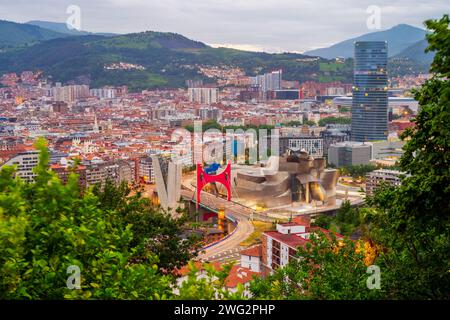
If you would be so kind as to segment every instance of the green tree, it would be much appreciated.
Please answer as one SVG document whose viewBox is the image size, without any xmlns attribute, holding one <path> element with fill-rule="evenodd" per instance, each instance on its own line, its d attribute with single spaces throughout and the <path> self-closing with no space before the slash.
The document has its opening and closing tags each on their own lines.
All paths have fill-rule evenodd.
<svg viewBox="0 0 450 320">
<path fill-rule="evenodd" d="M 312 224 L 314 226 L 320 227 L 325 229 L 329 229 L 333 220 L 333 217 L 325 214 L 324 214 L 317 217 Z"/>
<path fill-rule="evenodd" d="M 358 243 L 348 240 L 338 240 L 332 234 L 328 236 L 320 232 L 311 234 L 310 242 L 304 247 L 298 247 L 297 259 L 293 259 L 284 267 L 278 269 L 266 279 L 257 278 L 251 283 L 250 288 L 253 298 L 258 299 L 317 299 L 321 300 L 330 299 L 374 299 L 380 297 L 382 290 L 368 290 L 367 285 L 367 267 L 364 262 L 365 254 L 364 249 L 358 249 Z"/>
<path fill-rule="evenodd" d="M 366 164 L 362 164 L 360 165 L 345 166 L 340 168 L 339 167 L 340 174 L 346 176 L 350 176 L 354 178 L 361 178 L 365 177 L 366 174 L 373 171 L 377 169 L 376 165 L 369 164 L 365 165 Z"/>
<path fill-rule="evenodd" d="M 450 249 L 450 220 L 450 128 L 448 120 L 450 116 L 450 41 L 449 16 L 445 15 L 441 19 L 425 21 L 427 28 L 432 31 L 427 36 L 429 44 L 428 50 L 436 53 L 431 68 L 433 75 L 415 94 L 415 98 L 419 101 L 420 107 L 417 117 L 413 120 L 415 127 L 406 130 L 401 137 L 407 141 L 404 147 L 405 152 L 400 161 L 401 170 L 411 175 L 403 178 L 401 186 L 396 188 L 386 186 L 380 189 L 369 202 L 377 210 L 369 211 L 366 217 L 372 238 L 385 248 L 377 261 L 381 266 L 387 289 L 387 298 L 426 299 L 447 299 L 450 291 L 449 255 Z"/>
<path fill-rule="evenodd" d="M 175 299 L 188 300 L 233 300 L 246 298 L 244 296 L 244 286 L 240 284 L 238 286 L 236 292 L 229 291 L 226 287 L 227 278 L 233 265 L 229 264 L 224 265 L 222 269 L 218 271 L 212 264 L 206 264 L 203 266 L 205 274 L 200 277 L 199 268 L 191 261 L 188 266 L 189 272 L 186 279 L 179 287 L 179 292 Z"/>
<path fill-rule="evenodd" d="M 297 120 L 298 121 L 290 121 L 283 124 L 282 125 L 282 126 L 289 127 L 300 127 L 304 124 L 302 122 Z"/>
<path fill-rule="evenodd" d="M 350 118 L 340 117 L 329 117 L 321 119 L 320 119 L 318 124 L 320 125 L 318 126 L 325 126 L 328 124 L 349 124 L 351 123 L 351 119 Z"/>
<path fill-rule="evenodd" d="M 339 233 L 345 236 L 351 236 L 356 230 L 359 227 L 360 223 L 359 213 L 357 209 L 352 208 L 349 200 L 345 200 L 342 204 L 337 213 L 335 219 L 338 229 Z"/>
<path fill-rule="evenodd" d="M 345 236 L 352 236 L 359 227 L 360 227 L 361 223 L 360 215 L 358 210 L 351 207 L 351 201 L 345 200 L 340 207 L 337 212 L 335 216 L 326 215 L 324 214 L 315 219 L 313 225 L 339 233 Z"/>
<path fill-rule="evenodd" d="M 38 140 L 36 146 L 40 152 L 40 160 L 35 169 L 37 176 L 34 183 L 26 183 L 18 178 L 14 178 L 14 167 L 5 167 L 0 170 L 0 299 L 89 299 L 151 299 L 166 298 L 171 296 L 170 284 L 173 278 L 161 274 L 158 269 L 158 257 L 147 251 L 140 261 L 132 261 L 142 244 L 132 245 L 134 239 L 132 225 L 122 220 L 114 210 L 103 210 L 99 204 L 99 199 L 88 189 L 83 196 L 78 190 L 77 175 L 71 174 L 66 185 L 63 185 L 56 175 L 48 169 L 49 154 L 43 140 Z M 69 266 L 78 266 L 81 272 L 81 290 L 72 290 L 67 287 L 68 276 L 67 271 Z"/>
<path fill-rule="evenodd" d="M 130 249 L 139 246 L 134 259 L 139 260 L 143 259 L 147 254 L 151 253 L 159 257 L 159 261 L 158 265 L 162 273 L 168 273 L 187 264 L 192 259 L 195 257 L 200 246 L 200 240 L 198 237 L 185 235 L 186 230 L 185 226 L 187 222 L 187 214 L 185 210 L 182 210 L 179 217 L 175 218 L 170 213 L 166 212 L 159 207 L 155 207 L 148 198 L 143 198 L 139 190 L 133 195 L 131 195 L 131 190 L 127 183 L 124 182 L 117 186 L 112 181 L 106 181 L 105 185 L 95 187 L 93 193 L 98 197 L 100 208 L 104 211 L 115 212 L 119 221 L 132 226 L 133 238 L 130 243 Z"/>
<path fill-rule="evenodd" d="M 303 123 L 305 125 L 311 126 L 315 126 L 316 124 L 317 123 L 311 120 L 304 120 Z"/>
</svg>

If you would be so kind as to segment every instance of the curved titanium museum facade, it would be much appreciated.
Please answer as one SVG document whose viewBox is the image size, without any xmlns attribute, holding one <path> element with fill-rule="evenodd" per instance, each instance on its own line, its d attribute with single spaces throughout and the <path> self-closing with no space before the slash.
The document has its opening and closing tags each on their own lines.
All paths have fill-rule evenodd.
<svg viewBox="0 0 450 320">
<path fill-rule="evenodd" d="M 304 151 L 294 151 L 289 148 L 284 156 L 278 157 L 272 156 L 265 167 L 240 169 L 237 173 L 235 189 L 238 196 L 245 199 L 252 205 L 260 204 L 268 208 L 290 205 L 294 202 L 306 204 L 317 201 L 327 205 L 334 205 L 336 200 L 336 187 L 339 175 L 337 169 L 325 169 L 325 158 L 314 158 L 310 156 Z"/>
</svg>

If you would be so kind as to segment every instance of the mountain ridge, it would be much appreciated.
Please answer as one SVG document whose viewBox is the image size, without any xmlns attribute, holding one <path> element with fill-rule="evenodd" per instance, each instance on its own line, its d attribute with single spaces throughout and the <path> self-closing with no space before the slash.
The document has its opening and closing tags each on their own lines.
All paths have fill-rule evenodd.
<svg viewBox="0 0 450 320">
<path fill-rule="evenodd" d="M 68 35 L 51 30 L 32 25 L 13 22 L 4 20 L 0 20 L 0 48 L 13 48 L 19 46 L 30 45 L 36 43 L 40 41 L 44 41 L 53 39 L 58 38 L 67 37 Z"/>
<path fill-rule="evenodd" d="M 432 52 L 427 52 L 426 54 L 425 50 L 428 46 L 428 43 L 426 39 L 423 39 L 413 44 L 394 56 L 396 58 L 407 58 L 414 61 L 418 63 L 429 64 L 427 65 L 431 64 L 435 54 Z"/>
<path fill-rule="evenodd" d="M 410 46 L 424 39 L 427 32 L 423 29 L 406 24 L 399 24 L 389 29 L 368 33 L 352 38 L 339 42 L 329 47 L 311 50 L 303 53 L 307 55 L 318 56 L 329 59 L 340 57 L 348 58 L 353 57 L 353 43 L 356 41 L 388 41 L 388 47 L 389 57 L 395 56 Z"/>
<path fill-rule="evenodd" d="M 70 29 L 68 28 L 66 23 L 41 20 L 32 20 L 25 23 L 26 24 L 33 25 L 46 29 L 51 30 L 56 32 L 73 36 L 88 35 L 95 35 L 114 36 L 118 34 L 113 33 L 100 33 L 85 31 L 84 30 Z"/>
</svg>

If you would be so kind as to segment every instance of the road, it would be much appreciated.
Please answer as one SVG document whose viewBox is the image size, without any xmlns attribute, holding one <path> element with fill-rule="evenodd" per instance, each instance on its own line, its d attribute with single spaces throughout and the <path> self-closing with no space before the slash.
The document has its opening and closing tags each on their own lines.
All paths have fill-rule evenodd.
<svg viewBox="0 0 450 320">
<path fill-rule="evenodd" d="M 360 192 L 361 188 L 362 187 L 360 187 L 345 185 L 340 182 L 338 182 L 337 187 L 339 187 L 343 190 L 348 189 L 349 191 L 356 192 Z"/>
<path fill-rule="evenodd" d="M 218 243 L 208 248 L 197 257 L 201 260 L 208 261 L 224 261 L 230 259 L 235 259 L 240 250 L 240 243 L 249 237 L 254 231 L 254 227 L 249 217 L 264 221 L 273 221 L 273 218 L 259 214 L 252 209 L 235 202 L 229 202 L 225 199 L 203 191 L 201 195 L 202 204 L 214 210 L 224 208 L 226 215 L 231 215 L 236 219 L 237 223 L 236 229 L 229 237 Z M 194 177 L 193 175 L 183 179 L 183 187 L 181 191 L 182 196 L 188 200 L 196 199 L 195 188 L 192 184 Z M 349 196 L 360 197 L 359 188 L 353 187 L 349 187 L 339 184 L 339 187 L 346 188 Z M 354 204 L 358 204 L 364 201 L 363 199 L 354 200 Z M 341 189 L 336 192 L 341 193 L 346 192 Z M 329 210 L 328 207 L 323 210 Z"/>
<path fill-rule="evenodd" d="M 250 220 L 248 214 L 243 213 L 248 211 L 248 209 L 238 204 L 226 201 L 227 200 L 202 191 L 202 203 L 210 208 L 214 209 L 225 208 L 225 215 L 230 215 L 236 219 L 237 223 L 235 231 L 226 239 L 208 248 L 197 257 L 201 260 L 208 261 L 217 259 L 217 258 L 222 257 L 228 253 L 235 253 L 237 248 L 239 248 L 241 242 L 248 238 L 253 233 L 254 229 L 253 225 Z M 181 192 L 182 196 L 187 199 L 192 199 L 194 191 L 183 189 Z"/>
</svg>

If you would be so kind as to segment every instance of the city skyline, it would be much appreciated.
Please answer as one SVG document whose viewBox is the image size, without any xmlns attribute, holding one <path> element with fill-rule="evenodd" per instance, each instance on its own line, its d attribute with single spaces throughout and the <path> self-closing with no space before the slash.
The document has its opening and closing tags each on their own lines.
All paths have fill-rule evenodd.
<svg viewBox="0 0 450 320">
<path fill-rule="evenodd" d="M 1 0 L 0 35 L 0 300 L 30 301 L 93 300 L 155 300 L 171 320 L 180 316 L 214 318 L 220 315 L 292 317 L 292 309 L 304 311 L 303 305 L 280 305 L 277 300 L 380 300 L 445 300 L 449 298 L 450 206 L 449 105 L 450 79 L 450 18 L 443 0 L 424 5 L 417 0 L 380 1 L 352 0 L 320 4 L 313 0 L 191 0 L 101 0 L 91 3 L 86 0 L 37 0 L 33 2 Z M 219 43 L 244 49 L 287 52 L 273 54 L 210 47 Z M 316 45 L 325 46 L 335 45 L 303 54 L 293 53 Z M 315 315 L 321 306 L 311 306 Z M 333 307 L 328 312 L 344 313 Z M 218 303 L 205 300 L 228 300 Z"/>
<path fill-rule="evenodd" d="M 271 1 L 258 2 L 252 1 L 197 1 L 188 5 L 176 0 L 162 2 L 107 0 L 92 3 L 82 0 L 75 3 L 71 1 L 37 1 L 30 5 L 24 1 L 7 1 L 0 4 L 3 19 L 23 23 L 34 20 L 65 22 L 70 15 L 66 11 L 70 5 L 78 5 L 81 11 L 81 29 L 92 32 L 132 33 L 146 31 L 158 31 L 179 33 L 216 47 L 221 46 L 254 51 L 279 52 L 285 51 L 300 52 L 325 47 L 346 39 L 375 31 L 386 30 L 398 24 L 404 23 L 423 28 L 423 21 L 428 18 L 438 17 L 449 10 L 444 1 L 435 1 L 425 4 L 414 1 L 398 1 L 394 4 L 387 1 L 379 1 L 375 4 L 371 1 L 346 1 L 338 3 L 317 3 L 310 1 L 295 1 L 285 0 L 281 2 Z M 371 6 L 377 6 L 380 10 L 380 29 L 368 29 L 367 21 L 371 14 L 366 11 Z M 321 33 L 321 37 L 316 37 L 317 33 Z"/>
</svg>

